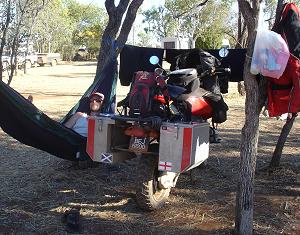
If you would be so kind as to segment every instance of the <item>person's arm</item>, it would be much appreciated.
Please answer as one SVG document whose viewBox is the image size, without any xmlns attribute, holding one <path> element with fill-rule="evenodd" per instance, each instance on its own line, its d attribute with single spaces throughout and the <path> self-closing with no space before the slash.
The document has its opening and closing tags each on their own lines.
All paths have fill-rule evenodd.
<svg viewBox="0 0 300 235">
<path fill-rule="evenodd" d="M 75 125 L 76 121 L 81 117 L 84 116 L 84 113 L 78 112 L 76 113 L 65 123 L 64 124 L 66 127 L 71 128 Z"/>
</svg>

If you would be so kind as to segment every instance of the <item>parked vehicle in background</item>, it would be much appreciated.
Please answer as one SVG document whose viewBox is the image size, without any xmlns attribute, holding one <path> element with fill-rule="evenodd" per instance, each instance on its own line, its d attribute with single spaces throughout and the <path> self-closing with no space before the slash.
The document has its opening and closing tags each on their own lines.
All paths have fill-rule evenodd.
<svg viewBox="0 0 300 235">
<path fill-rule="evenodd" d="M 36 53 L 34 52 L 28 52 L 26 57 L 25 55 L 25 52 L 22 52 L 18 54 L 17 59 L 18 63 L 18 67 L 26 66 L 26 68 L 36 67 L 37 65 L 37 58 L 38 58 Z"/>
<path fill-rule="evenodd" d="M 10 58 L 11 57 L 2 55 L 2 69 L 3 71 L 8 69 L 9 67 Z"/>
<path fill-rule="evenodd" d="M 40 66 L 44 66 L 46 64 L 50 64 L 48 65 L 54 66 L 58 64 L 60 61 L 61 63 L 61 57 L 59 53 L 38 53 L 37 56 L 37 62 Z"/>
<path fill-rule="evenodd" d="M 86 47 L 80 47 L 77 52 L 73 58 L 73 61 L 87 61 L 88 59 L 88 51 Z"/>
<path fill-rule="evenodd" d="M 36 67 L 37 65 L 37 55 L 33 52 L 29 52 L 27 56 L 24 55 L 26 54 L 22 52 L 20 53 L 19 51 L 17 58 L 17 64 L 19 69 L 23 67 L 24 66 L 26 66 L 27 69 L 32 67 Z M 2 62 L 3 70 L 7 70 L 10 67 L 11 63 L 11 57 L 9 56 L 3 55 L 2 58 Z M 14 62 L 13 63 L 14 65 Z"/>
</svg>

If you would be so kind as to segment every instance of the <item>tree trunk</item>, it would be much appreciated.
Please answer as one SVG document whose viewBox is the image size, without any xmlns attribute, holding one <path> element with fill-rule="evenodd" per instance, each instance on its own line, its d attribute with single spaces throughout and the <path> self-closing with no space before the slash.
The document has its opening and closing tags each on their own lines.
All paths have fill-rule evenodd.
<svg viewBox="0 0 300 235">
<path fill-rule="evenodd" d="M 235 48 L 246 48 L 247 46 L 245 42 L 246 34 L 246 29 L 247 29 L 246 25 L 243 21 L 243 19 L 242 14 L 240 9 L 239 8 L 238 15 L 238 34 L 237 36 Z M 238 89 L 238 91 L 241 96 L 244 96 L 245 94 L 245 88 L 244 83 L 245 82 L 241 81 L 237 83 Z"/>
<path fill-rule="evenodd" d="M 7 8 L 5 10 L 7 11 L 6 16 L 5 22 L 2 27 L 1 43 L 0 48 L 0 81 L 4 80 L 3 79 L 3 69 L 2 58 L 4 47 L 6 43 L 6 38 L 8 30 L 8 27 L 10 23 L 11 19 L 11 1 L 9 0 L 7 4 L 8 4 Z M 7 67 L 6 69 L 8 69 Z"/>
<path fill-rule="evenodd" d="M 241 146 L 240 151 L 240 169 L 236 200 L 236 206 L 235 229 L 236 233 L 242 235 L 248 235 L 253 233 L 253 206 L 254 178 L 256 162 L 257 149 L 259 130 L 259 115 L 258 102 L 259 92 L 257 80 L 250 72 L 251 57 L 253 53 L 253 49 L 256 35 L 255 27 L 257 26 L 259 9 L 260 4 L 258 0 L 252 0 L 252 8 L 248 1 L 238 0 L 239 6 L 248 28 L 248 48 L 244 68 L 244 78 L 246 91 L 245 114 L 245 124 L 242 130 Z"/>
<path fill-rule="evenodd" d="M 283 9 L 284 0 L 279 0 L 277 1 L 276 14 L 275 21 L 274 25 L 277 25 L 279 22 L 281 18 L 281 13 Z"/>
<path fill-rule="evenodd" d="M 294 121 L 296 116 L 294 115 L 290 120 L 289 118 L 283 127 L 280 135 L 277 142 L 275 150 L 274 150 L 272 158 L 270 164 L 269 168 L 274 168 L 279 166 L 283 148 L 285 144 L 287 138 L 293 125 Z"/>
<path fill-rule="evenodd" d="M 129 0 L 120 0 L 120 1 L 117 7 L 114 5 L 114 1 L 106 0 L 105 3 L 106 9 L 108 13 L 109 17 L 108 24 L 105 29 L 102 38 L 101 43 L 101 47 L 99 53 L 96 73 L 96 77 L 99 76 L 103 68 L 109 59 L 118 56 L 127 40 L 130 30 L 135 19 L 137 11 L 143 2 L 143 0 L 132 0 L 129 6 Z M 124 20 L 122 24 L 123 16 L 127 9 L 127 12 Z M 120 33 L 117 39 L 117 34 L 120 29 Z"/>
</svg>

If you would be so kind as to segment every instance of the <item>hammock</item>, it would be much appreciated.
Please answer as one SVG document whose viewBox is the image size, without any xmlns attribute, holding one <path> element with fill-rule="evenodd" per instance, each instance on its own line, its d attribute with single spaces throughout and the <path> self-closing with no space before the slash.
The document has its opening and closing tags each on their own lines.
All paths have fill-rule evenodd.
<svg viewBox="0 0 300 235">
<path fill-rule="evenodd" d="M 74 161 L 87 159 L 88 157 L 85 151 L 86 142 L 86 138 L 82 136 L 70 129 L 65 127 L 63 124 L 69 117 L 77 111 L 85 111 L 88 107 L 88 98 L 90 94 L 97 91 L 102 93 L 106 96 L 106 101 L 104 105 L 104 112 L 113 112 L 113 106 L 115 102 L 115 91 L 117 75 L 117 61 L 113 58 L 105 67 L 99 77 L 96 77 L 93 83 L 88 89 L 77 104 L 73 107 L 62 121 L 58 122 L 50 118 L 42 112 L 16 91 L 0 80 L 0 108 L 1 112 L 0 117 L 0 126 L 3 130 L 5 132 L 22 143 L 47 152 L 60 158 Z"/>
</svg>

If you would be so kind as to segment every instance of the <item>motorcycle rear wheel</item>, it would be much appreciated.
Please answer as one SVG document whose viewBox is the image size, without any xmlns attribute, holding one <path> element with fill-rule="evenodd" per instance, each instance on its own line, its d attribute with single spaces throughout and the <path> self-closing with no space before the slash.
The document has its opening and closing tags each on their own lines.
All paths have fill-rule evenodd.
<svg viewBox="0 0 300 235">
<path fill-rule="evenodd" d="M 158 156 L 151 156 L 143 155 L 140 159 L 137 170 L 138 170 L 138 174 L 136 186 L 136 201 L 140 208 L 146 211 L 152 211 L 160 208 L 164 205 L 167 200 L 169 196 L 170 190 L 172 188 L 164 189 L 159 187 L 158 176 L 159 176 L 158 165 Z"/>
</svg>

